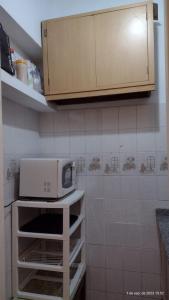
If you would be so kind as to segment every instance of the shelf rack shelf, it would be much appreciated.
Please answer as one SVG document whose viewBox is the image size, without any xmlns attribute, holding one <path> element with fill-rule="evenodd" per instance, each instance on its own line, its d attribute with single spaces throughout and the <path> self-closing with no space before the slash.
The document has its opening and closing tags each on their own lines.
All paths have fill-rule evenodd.
<svg viewBox="0 0 169 300">
<path fill-rule="evenodd" d="M 54 202 L 38 201 L 30 201 L 29 199 L 19 200 L 14 203 L 12 208 L 13 220 L 13 295 L 15 299 L 22 298 L 37 300 L 72 300 L 85 273 L 86 266 L 85 261 L 85 226 L 84 191 L 75 191 L 63 199 Z M 63 218 L 63 234 L 58 234 L 27 232 L 23 231 L 25 224 L 29 223 L 36 218 L 35 211 L 41 215 L 49 212 L 56 213 L 56 217 L 62 210 Z M 22 220 L 22 215 L 25 211 L 29 210 L 29 216 L 32 220 Z M 73 213 L 76 217 L 74 224 L 70 223 L 70 215 Z M 40 292 L 43 286 L 44 291 Z"/>
<path fill-rule="evenodd" d="M 52 112 L 53 110 L 48 104 L 44 96 L 34 90 L 16 78 L 16 77 L 9 74 L 3 70 L 1 69 L 0 75 L 2 87 L 2 97 L 4 97 L 19 104 L 40 112 Z"/>
</svg>

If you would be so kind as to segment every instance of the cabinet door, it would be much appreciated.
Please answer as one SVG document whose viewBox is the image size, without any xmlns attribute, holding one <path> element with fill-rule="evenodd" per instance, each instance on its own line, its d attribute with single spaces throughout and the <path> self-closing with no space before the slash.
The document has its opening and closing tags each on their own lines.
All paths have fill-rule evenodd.
<svg viewBox="0 0 169 300">
<path fill-rule="evenodd" d="M 95 54 L 94 31 L 94 21 L 92 16 L 87 16 L 83 17 L 67 18 L 61 20 L 47 21 L 47 44 L 48 66 L 48 75 L 49 79 L 48 88 L 49 94 L 68 93 L 82 91 L 87 91 L 95 88 L 96 84 L 95 61 Z"/>
<path fill-rule="evenodd" d="M 147 5 L 142 5 L 144 6 L 133 7 L 122 9 L 115 11 L 99 14 L 94 17 L 95 22 L 96 40 L 96 63 L 97 87 L 102 88 L 107 88 L 132 86 L 142 84 L 149 80 L 148 67 L 149 62 L 148 59 L 148 33 L 147 10 Z"/>
</svg>

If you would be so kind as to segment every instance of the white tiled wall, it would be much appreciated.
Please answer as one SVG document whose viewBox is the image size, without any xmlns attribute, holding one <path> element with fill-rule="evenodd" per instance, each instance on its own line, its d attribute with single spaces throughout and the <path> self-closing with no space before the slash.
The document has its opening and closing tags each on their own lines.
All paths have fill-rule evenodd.
<svg viewBox="0 0 169 300">
<path fill-rule="evenodd" d="M 155 207 L 169 207 L 168 165 L 166 159 L 166 140 L 165 103 L 155 103 L 156 91 L 146 103 L 133 105 L 117 104 L 115 107 L 61 111 L 56 113 L 42 114 L 40 119 L 41 153 L 47 156 L 71 157 L 76 159 L 78 168 L 78 185 L 86 191 L 86 220 L 87 256 L 87 295 L 89 300 L 96 299 L 130 299 L 130 296 L 124 296 L 127 291 L 154 290 L 160 290 L 160 261 L 157 232 L 155 220 Z"/>
<path fill-rule="evenodd" d="M 3 123 L 4 145 L 4 205 L 10 204 L 17 197 L 18 191 L 18 178 L 19 162 L 20 158 L 33 156 L 38 156 L 40 151 L 39 124 L 39 115 L 31 110 L 25 108 L 10 101 L 6 99 L 3 99 Z M 6 300 L 10 300 L 12 295 L 11 290 L 11 225 L 11 206 L 5 208 L 5 220 L 6 254 Z"/>
</svg>

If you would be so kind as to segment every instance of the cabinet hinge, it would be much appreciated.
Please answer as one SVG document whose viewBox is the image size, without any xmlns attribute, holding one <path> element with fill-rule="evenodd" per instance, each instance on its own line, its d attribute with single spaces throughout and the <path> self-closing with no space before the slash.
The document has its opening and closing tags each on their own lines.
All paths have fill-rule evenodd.
<svg viewBox="0 0 169 300">
<path fill-rule="evenodd" d="M 147 66 L 147 73 L 149 76 L 149 66 Z"/>
<path fill-rule="evenodd" d="M 47 37 L 47 29 L 45 27 L 44 32 L 44 37 Z"/>
</svg>

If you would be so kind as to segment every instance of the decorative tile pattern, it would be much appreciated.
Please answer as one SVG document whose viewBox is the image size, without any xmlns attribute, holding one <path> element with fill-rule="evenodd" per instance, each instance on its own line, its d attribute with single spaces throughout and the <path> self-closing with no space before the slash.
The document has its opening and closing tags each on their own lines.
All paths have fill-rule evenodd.
<svg viewBox="0 0 169 300">
<path fill-rule="evenodd" d="M 155 153 L 146 153 L 141 155 L 140 162 L 139 171 L 141 175 L 154 175 L 156 171 L 156 158 Z"/>
<path fill-rule="evenodd" d="M 128 170 L 135 170 L 136 168 L 135 158 L 133 157 L 129 157 L 125 160 L 127 161 L 123 164 L 123 171 Z"/>
<path fill-rule="evenodd" d="M 104 170 L 103 170 L 105 175 L 118 175 L 120 170 L 120 158 L 118 154 L 115 154 L 112 153 L 108 154 L 104 154 L 103 158 L 104 166 Z"/>
<path fill-rule="evenodd" d="M 92 160 L 89 165 L 88 168 L 89 171 L 93 171 L 100 170 L 101 169 L 101 165 L 100 158 L 96 156 L 97 157 L 93 157 Z"/>
<path fill-rule="evenodd" d="M 76 169 L 77 175 L 85 175 L 86 173 L 86 162 L 85 157 L 81 157 L 83 156 L 79 157 L 76 159 Z"/>
<path fill-rule="evenodd" d="M 166 155 L 163 160 L 161 162 L 160 167 L 160 171 L 164 171 L 168 170 L 168 160 Z"/>
<path fill-rule="evenodd" d="M 157 174 L 163 176 L 168 176 L 168 160 L 167 156 L 165 152 L 158 152 L 157 155 Z"/>
</svg>

